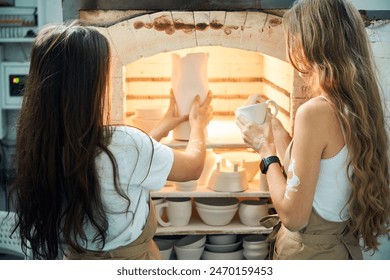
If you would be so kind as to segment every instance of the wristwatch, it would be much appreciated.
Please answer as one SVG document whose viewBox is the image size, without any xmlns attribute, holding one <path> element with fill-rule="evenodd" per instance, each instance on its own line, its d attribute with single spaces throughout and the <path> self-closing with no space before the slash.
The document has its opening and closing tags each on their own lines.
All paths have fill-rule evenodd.
<svg viewBox="0 0 390 280">
<path fill-rule="evenodd" d="M 270 165 L 273 163 L 278 163 L 280 167 L 281 165 L 279 158 L 276 156 L 269 156 L 271 157 L 264 158 L 261 160 L 260 165 L 260 169 L 263 174 L 266 174 Z"/>
</svg>

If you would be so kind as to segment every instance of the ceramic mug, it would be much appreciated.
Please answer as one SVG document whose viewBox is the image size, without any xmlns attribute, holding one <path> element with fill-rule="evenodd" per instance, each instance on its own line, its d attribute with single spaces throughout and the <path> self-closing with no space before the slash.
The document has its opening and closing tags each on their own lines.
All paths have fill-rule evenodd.
<svg viewBox="0 0 390 280">
<path fill-rule="evenodd" d="M 271 105 L 274 109 L 273 115 L 274 117 L 278 114 L 279 108 L 278 104 L 273 100 L 268 100 L 264 102 L 248 105 L 237 108 L 235 112 L 236 117 L 243 116 L 249 120 L 255 123 L 259 124 L 263 124 L 265 120 L 267 110 Z"/>
<path fill-rule="evenodd" d="M 191 198 L 185 197 L 179 197 L 177 198 L 166 198 L 165 202 L 158 205 L 156 205 L 156 212 L 157 220 L 160 225 L 164 227 L 175 226 L 184 226 L 188 225 L 191 217 L 192 211 L 192 202 Z M 163 208 L 166 208 L 166 211 L 168 220 L 166 223 L 162 218 Z"/>
<path fill-rule="evenodd" d="M 155 209 L 156 214 L 157 212 L 156 206 L 163 203 L 164 202 L 164 198 L 162 197 L 153 197 L 152 200 L 153 205 Z"/>
</svg>

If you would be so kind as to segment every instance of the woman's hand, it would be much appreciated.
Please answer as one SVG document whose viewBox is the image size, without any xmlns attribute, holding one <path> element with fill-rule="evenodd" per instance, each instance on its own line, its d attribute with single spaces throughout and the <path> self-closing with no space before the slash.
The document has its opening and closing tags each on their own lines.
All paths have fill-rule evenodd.
<svg viewBox="0 0 390 280">
<path fill-rule="evenodd" d="M 206 131 L 205 129 L 212 117 L 212 112 L 213 110 L 211 104 L 212 96 L 210 90 L 204 102 L 200 105 L 200 95 L 196 96 L 193 102 L 189 115 L 189 121 L 191 128 L 190 135 L 185 152 L 174 151 L 174 162 L 170 173 L 168 177 L 169 180 L 178 181 L 198 180 L 203 170 L 206 156 Z"/>
<path fill-rule="evenodd" d="M 166 137 L 171 130 L 172 130 L 178 125 L 188 120 L 189 119 L 189 115 L 179 116 L 178 115 L 176 103 L 173 92 L 171 88 L 170 95 L 170 102 L 167 111 L 163 117 L 156 126 L 149 134 L 152 137 L 156 140 L 159 141 L 164 137 Z"/>
<path fill-rule="evenodd" d="M 175 97 L 174 96 L 173 90 L 171 88 L 170 93 L 170 101 L 168 109 L 166 113 L 162 119 L 161 122 L 166 123 L 167 128 L 169 129 L 168 132 L 175 128 L 178 125 L 183 122 L 187 121 L 189 116 L 187 115 L 182 116 L 178 116 L 178 114 Z"/>
<path fill-rule="evenodd" d="M 261 154 L 262 157 L 267 157 L 272 155 L 276 155 L 276 150 L 272 130 L 272 119 L 273 117 L 269 109 L 268 109 L 265 122 L 263 124 L 259 124 L 252 122 L 243 116 L 239 116 L 237 120 L 237 124 L 241 131 L 244 142 L 250 147 L 256 151 Z"/>
<path fill-rule="evenodd" d="M 189 120 L 191 128 L 192 128 L 197 125 L 201 127 L 206 127 L 209 123 L 212 118 L 213 108 L 211 105 L 212 98 L 212 94 L 211 91 L 209 91 L 205 100 L 201 105 L 200 102 L 200 97 L 198 96 L 194 99 L 189 116 Z"/>
</svg>

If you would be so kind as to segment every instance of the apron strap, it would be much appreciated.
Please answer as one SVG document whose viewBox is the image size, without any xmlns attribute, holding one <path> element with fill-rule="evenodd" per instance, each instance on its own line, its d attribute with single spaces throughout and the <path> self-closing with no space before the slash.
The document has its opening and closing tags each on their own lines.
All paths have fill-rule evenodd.
<svg viewBox="0 0 390 280">
<path fill-rule="evenodd" d="M 281 225 L 282 225 L 278 215 L 276 214 L 272 214 L 274 215 L 268 215 L 262 218 L 261 218 L 259 222 L 261 226 L 263 226 L 267 228 L 273 228 L 272 232 L 269 234 L 266 240 L 269 244 L 268 249 L 268 255 L 267 259 L 273 260 L 273 255 L 276 239 L 277 234 L 280 229 Z"/>
</svg>

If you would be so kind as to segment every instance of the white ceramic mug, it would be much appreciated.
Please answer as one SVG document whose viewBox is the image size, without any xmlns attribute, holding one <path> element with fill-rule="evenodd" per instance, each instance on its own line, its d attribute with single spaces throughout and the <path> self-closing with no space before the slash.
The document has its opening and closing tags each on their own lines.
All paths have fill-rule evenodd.
<svg viewBox="0 0 390 280">
<path fill-rule="evenodd" d="M 273 115 L 274 117 L 278 114 L 279 108 L 278 104 L 273 100 L 268 100 L 264 102 L 248 105 L 237 108 L 235 112 L 236 117 L 243 116 L 249 120 L 255 123 L 259 124 L 263 124 L 266 116 L 267 110 L 271 105 L 274 109 Z"/>
<path fill-rule="evenodd" d="M 158 205 L 156 205 L 156 212 L 157 220 L 160 225 L 165 227 L 174 226 L 184 226 L 188 225 L 191 217 L 192 211 L 192 199 L 187 197 L 180 197 L 176 198 L 166 198 L 165 202 Z M 166 210 L 168 220 L 167 222 L 163 221 L 162 216 L 163 212 L 163 208 L 167 208 L 167 212 Z"/>
<path fill-rule="evenodd" d="M 157 212 L 156 206 L 163 203 L 164 202 L 164 198 L 162 197 L 153 197 L 152 200 L 153 205 L 155 209 L 156 214 Z"/>
</svg>

